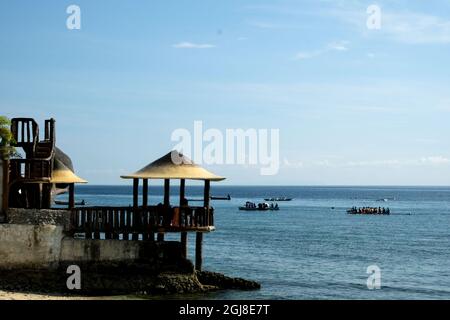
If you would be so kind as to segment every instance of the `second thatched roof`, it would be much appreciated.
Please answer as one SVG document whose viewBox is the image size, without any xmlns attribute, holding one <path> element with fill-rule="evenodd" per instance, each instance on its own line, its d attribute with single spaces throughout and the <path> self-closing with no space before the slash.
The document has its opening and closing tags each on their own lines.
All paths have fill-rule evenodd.
<svg viewBox="0 0 450 320">
<path fill-rule="evenodd" d="M 177 151 L 172 151 L 138 171 L 132 174 L 120 176 L 121 178 L 128 179 L 177 179 L 200 180 L 220 181 L 225 179 L 224 177 L 218 176 L 199 166 L 194 163 L 187 157 Z"/>
</svg>

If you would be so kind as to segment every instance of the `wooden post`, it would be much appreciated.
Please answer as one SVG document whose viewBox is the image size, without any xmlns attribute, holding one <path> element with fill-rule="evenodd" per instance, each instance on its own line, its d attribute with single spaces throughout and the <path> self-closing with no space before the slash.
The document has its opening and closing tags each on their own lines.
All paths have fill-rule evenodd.
<svg viewBox="0 0 450 320">
<path fill-rule="evenodd" d="M 210 180 L 205 180 L 204 191 L 204 207 L 209 208 L 210 202 Z"/>
<path fill-rule="evenodd" d="M 186 219 L 186 212 L 187 208 L 182 207 L 186 205 L 184 201 L 185 197 L 185 179 L 181 179 L 180 182 L 180 216 L 183 211 L 184 213 L 184 219 Z M 187 232 L 181 232 L 181 239 L 180 239 L 182 247 L 182 256 L 187 259 L 188 250 L 188 246 L 187 248 L 188 242 L 188 237 Z M 181 222 L 181 215 L 180 217 L 180 224 Z"/>
<path fill-rule="evenodd" d="M 188 233 L 186 232 L 181 232 L 181 239 L 180 239 L 182 247 L 182 253 L 181 253 L 183 258 L 187 258 L 188 252 Z"/>
<path fill-rule="evenodd" d="M 171 217 L 169 217 L 170 213 L 170 179 L 165 179 L 164 182 L 164 211 L 163 222 L 163 226 L 170 224 Z M 164 241 L 164 233 L 158 233 L 157 238 L 158 241 Z"/>
<path fill-rule="evenodd" d="M 148 205 L 148 179 L 144 179 L 143 182 L 143 201 L 142 199 L 143 207 L 145 207 L 145 209 Z"/>
<path fill-rule="evenodd" d="M 201 271 L 202 269 L 202 247 L 203 237 L 203 233 L 199 232 L 197 232 L 196 235 L 196 245 L 195 264 L 195 268 L 197 271 Z"/>
<path fill-rule="evenodd" d="M 164 182 L 164 206 L 169 207 L 170 205 L 170 181 L 169 179 L 165 179 Z"/>
<path fill-rule="evenodd" d="M 51 207 L 51 196 L 52 184 L 46 183 L 47 184 L 43 184 L 42 191 L 42 207 L 45 209 L 50 209 Z"/>
<path fill-rule="evenodd" d="M 136 208 L 138 207 L 138 203 L 139 185 L 139 179 L 135 179 L 137 178 L 133 179 L 133 207 Z"/>
<path fill-rule="evenodd" d="M 0 160 L 1 161 L 3 161 L 2 165 L 3 175 L 2 173 L 3 179 L 3 181 L 0 181 L 3 184 L 1 190 L 2 188 L 2 206 L 0 209 L 5 215 L 9 206 L 8 204 L 9 198 L 9 160 Z"/>
<path fill-rule="evenodd" d="M 197 231 L 196 236 L 196 247 L 195 262 L 195 266 L 196 270 L 201 271 L 202 269 L 202 249 L 203 237 L 203 233 Z M 204 206 L 208 212 L 209 209 L 210 201 L 210 180 L 205 180 L 204 189 Z"/>
<path fill-rule="evenodd" d="M 139 205 L 138 201 L 139 189 L 139 179 L 135 178 L 133 180 L 133 218 L 132 222 L 133 226 L 132 231 L 132 240 L 138 240 L 139 236 L 138 232 L 139 218 L 139 214 L 138 209 Z"/>
<path fill-rule="evenodd" d="M 183 201 L 185 197 L 185 179 L 181 179 L 180 182 L 180 208 L 183 204 Z"/>
<path fill-rule="evenodd" d="M 142 224 L 141 228 L 142 232 L 143 240 L 148 240 L 149 236 L 148 223 L 148 213 L 147 209 L 148 205 L 148 179 L 143 179 L 143 188 L 142 203 L 143 209 L 141 218 Z"/>
<path fill-rule="evenodd" d="M 69 209 L 73 209 L 75 206 L 75 187 L 74 183 L 70 183 L 72 184 L 69 184 L 69 196 L 68 207 Z"/>
</svg>

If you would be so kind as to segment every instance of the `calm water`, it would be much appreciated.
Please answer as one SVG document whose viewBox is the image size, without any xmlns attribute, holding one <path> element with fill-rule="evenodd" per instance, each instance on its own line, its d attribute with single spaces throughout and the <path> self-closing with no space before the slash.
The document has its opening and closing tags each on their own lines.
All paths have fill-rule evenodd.
<svg viewBox="0 0 450 320">
<path fill-rule="evenodd" d="M 430 187 L 227 187 L 213 186 L 212 195 L 232 195 L 232 201 L 214 201 L 216 231 L 204 236 L 204 269 L 256 280 L 262 284 L 262 290 L 248 292 L 230 291 L 214 293 L 194 298 L 219 299 L 450 299 L 450 188 Z M 77 200 L 85 199 L 89 205 L 129 205 L 132 200 L 130 187 L 109 187 L 83 186 L 77 188 Z M 266 196 L 283 196 L 294 197 L 293 202 L 279 202 L 281 210 L 275 213 L 247 212 L 238 211 L 238 207 L 247 201 L 262 202 Z M 390 206 L 391 216 L 359 216 L 347 215 L 345 209 L 354 206 Z M 370 264 L 381 267 L 382 285 L 381 290 L 368 290 L 366 269 Z M 162 188 L 150 189 L 151 204 L 162 201 Z M 202 193 L 201 187 L 192 187 L 187 190 L 189 198 L 199 198 Z M 195 237 L 191 233 L 189 255 L 193 258 Z M 384 198 L 394 199 L 387 202 L 375 201 Z M 179 240 L 172 235 L 169 239 Z"/>
</svg>

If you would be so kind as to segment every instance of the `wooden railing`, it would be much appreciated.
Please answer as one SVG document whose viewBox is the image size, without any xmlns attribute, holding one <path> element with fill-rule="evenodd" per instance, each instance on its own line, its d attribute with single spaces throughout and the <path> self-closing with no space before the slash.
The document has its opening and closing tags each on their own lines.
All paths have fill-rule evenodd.
<svg viewBox="0 0 450 320">
<path fill-rule="evenodd" d="M 45 126 L 44 137 L 45 141 L 48 141 L 53 143 L 54 145 L 55 139 L 55 120 L 53 119 L 48 119 L 50 120 L 45 120 Z"/>
<path fill-rule="evenodd" d="M 23 179 L 28 180 L 48 180 L 51 178 L 52 170 L 52 160 L 47 160 L 19 159 L 10 159 L 10 182 Z"/>
<path fill-rule="evenodd" d="M 14 146 L 19 147 L 27 147 L 34 144 L 38 142 L 39 138 L 39 128 L 37 124 L 34 119 L 30 118 L 12 118 L 11 121 L 11 131 L 13 135 L 14 141 Z"/>
<path fill-rule="evenodd" d="M 155 233 L 164 232 L 210 231 L 214 225 L 213 208 L 199 207 L 174 207 L 166 208 L 162 206 L 138 207 L 85 207 L 72 209 L 71 216 L 71 224 L 70 233 L 84 234 L 86 239 L 115 239 L 130 240 L 130 235 L 134 241 L 140 239 L 144 240 L 152 239 Z"/>
</svg>

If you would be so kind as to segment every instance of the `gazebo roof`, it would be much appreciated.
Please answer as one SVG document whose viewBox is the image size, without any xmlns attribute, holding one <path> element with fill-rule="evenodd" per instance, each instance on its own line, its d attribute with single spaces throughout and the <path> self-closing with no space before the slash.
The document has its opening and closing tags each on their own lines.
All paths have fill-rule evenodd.
<svg viewBox="0 0 450 320">
<path fill-rule="evenodd" d="M 71 170 L 61 161 L 55 158 L 54 162 L 54 166 L 51 179 L 50 182 L 56 184 L 60 184 L 81 183 L 87 183 L 87 181 L 79 177 Z"/>
<path fill-rule="evenodd" d="M 172 151 L 138 171 L 132 174 L 120 176 L 121 178 L 128 179 L 178 179 L 201 180 L 220 181 L 225 179 L 224 177 L 220 177 L 197 165 L 185 156 L 177 151 Z"/>
</svg>

